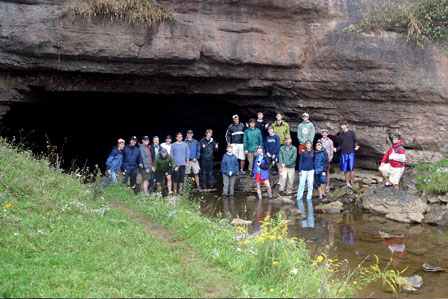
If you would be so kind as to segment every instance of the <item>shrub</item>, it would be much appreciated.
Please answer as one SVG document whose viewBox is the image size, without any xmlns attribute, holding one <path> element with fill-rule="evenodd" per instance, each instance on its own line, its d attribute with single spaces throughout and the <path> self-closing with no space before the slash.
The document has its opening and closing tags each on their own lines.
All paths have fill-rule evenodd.
<svg viewBox="0 0 448 299">
<path fill-rule="evenodd" d="M 93 16 L 97 16 L 110 17 L 111 21 L 127 22 L 134 25 L 142 25 L 146 27 L 151 27 L 163 21 L 169 21 L 173 22 L 174 18 L 170 12 L 154 4 L 152 0 L 88 0 L 73 5 L 72 10 L 75 14 L 82 16 L 89 19 Z"/>
<path fill-rule="evenodd" d="M 369 32 L 381 30 L 402 33 L 409 40 L 414 40 L 420 48 L 424 48 L 424 41 L 436 42 L 444 48 L 448 48 L 448 0 L 420 0 L 422 1 L 410 2 L 405 1 L 400 4 L 390 3 L 378 6 L 368 13 L 362 22 L 349 31 L 354 32 Z"/>
<path fill-rule="evenodd" d="M 419 190 L 426 191 L 433 194 L 448 194 L 448 157 L 436 163 L 421 163 L 416 166 L 419 172 L 419 176 L 417 178 L 417 187 Z"/>
</svg>

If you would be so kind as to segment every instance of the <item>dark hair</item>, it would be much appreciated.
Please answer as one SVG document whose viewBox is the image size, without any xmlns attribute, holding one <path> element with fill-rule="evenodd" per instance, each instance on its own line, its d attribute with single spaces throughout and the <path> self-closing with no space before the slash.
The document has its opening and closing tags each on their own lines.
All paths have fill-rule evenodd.
<svg viewBox="0 0 448 299">
<path fill-rule="evenodd" d="M 281 112 L 276 112 L 276 115 L 281 114 L 279 115 L 283 116 L 283 113 Z"/>
<path fill-rule="evenodd" d="M 393 134 L 395 135 L 392 135 L 391 139 L 394 140 L 392 139 L 398 138 L 396 139 L 401 140 L 401 136 L 397 134 Z"/>
<path fill-rule="evenodd" d="M 249 119 L 249 123 L 256 123 L 256 120 L 254 118 L 250 118 L 252 119 Z"/>
<path fill-rule="evenodd" d="M 180 135 L 182 136 L 184 135 L 180 132 L 179 131 L 176 135 L 176 137 Z"/>
<path fill-rule="evenodd" d="M 172 136 L 170 135 L 166 135 L 166 138 L 164 139 L 172 139 Z"/>
<path fill-rule="evenodd" d="M 152 139 L 154 140 L 156 138 L 160 139 L 159 138 L 156 134 L 155 137 L 154 135 Z"/>
<path fill-rule="evenodd" d="M 341 123 L 341 125 L 348 125 L 348 121 L 347 120 L 343 120 Z"/>
</svg>

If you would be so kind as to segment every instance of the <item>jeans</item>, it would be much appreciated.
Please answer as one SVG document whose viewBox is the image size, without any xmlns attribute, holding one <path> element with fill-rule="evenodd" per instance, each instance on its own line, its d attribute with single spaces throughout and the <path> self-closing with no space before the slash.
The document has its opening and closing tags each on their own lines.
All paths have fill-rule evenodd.
<svg viewBox="0 0 448 299">
<path fill-rule="evenodd" d="M 123 180 L 123 184 L 126 185 L 127 185 L 128 181 L 128 178 L 130 181 L 130 187 L 134 189 L 136 193 L 136 189 L 137 172 L 131 173 L 129 171 L 125 171 L 124 173 Z"/>
<path fill-rule="evenodd" d="M 224 174 L 222 175 L 223 179 L 223 191 L 222 195 L 225 196 L 229 195 L 232 196 L 234 195 L 234 186 L 236 178 L 235 175 L 231 176 L 229 176 Z"/>
<path fill-rule="evenodd" d="M 308 183 L 308 187 L 307 200 L 311 200 L 312 198 L 313 187 L 314 179 L 314 170 L 309 170 L 311 171 L 302 171 L 301 173 L 298 192 L 297 195 L 297 201 L 302 200 L 306 182 Z"/>
<path fill-rule="evenodd" d="M 110 176 L 109 174 L 106 180 L 103 185 L 103 188 L 105 188 L 111 184 L 112 182 L 112 184 L 116 184 L 117 182 L 116 172 L 112 171 L 111 172 Z"/>
<path fill-rule="evenodd" d="M 201 175 L 200 184 L 202 189 L 206 189 L 207 182 L 210 188 L 214 188 L 215 183 L 214 178 L 213 168 L 214 164 L 214 160 L 201 160 Z"/>
</svg>

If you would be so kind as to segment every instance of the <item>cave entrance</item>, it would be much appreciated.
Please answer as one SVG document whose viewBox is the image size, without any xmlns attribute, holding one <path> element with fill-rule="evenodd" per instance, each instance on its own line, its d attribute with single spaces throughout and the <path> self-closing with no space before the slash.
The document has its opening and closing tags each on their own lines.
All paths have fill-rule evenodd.
<svg viewBox="0 0 448 299">
<path fill-rule="evenodd" d="M 9 113 L 3 118 L 3 129 L 2 136 L 15 139 L 23 143 L 35 152 L 45 152 L 49 142 L 63 153 L 62 169 L 69 170 L 72 166 L 93 168 L 96 164 L 104 171 L 106 159 L 117 139 L 122 138 L 128 142 L 130 136 L 136 135 L 140 141 L 142 136 L 147 135 L 151 137 L 157 135 L 163 143 L 167 134 L 174 136 L 178 131 L 184 134 L 190 129 L 194 131 L 194 138 L 200 140 L 204 135 L 206 129 L 211 128 L 214 132 L 213 136 L 220 146 L 220 154 L 215 157 L 216 161 L 220 160 L 220 156 L 225 152 L 225 133 L 233 114 L 239 114 L 242 121 L 246 121 L 250 115 L 244 109 L 230 102 L 223 96 L 212 95 L 158 94 L 129 94 L 86 92 L 53 92 L 41 94 L 33 103 L 14 104 Z"/>
</svg>

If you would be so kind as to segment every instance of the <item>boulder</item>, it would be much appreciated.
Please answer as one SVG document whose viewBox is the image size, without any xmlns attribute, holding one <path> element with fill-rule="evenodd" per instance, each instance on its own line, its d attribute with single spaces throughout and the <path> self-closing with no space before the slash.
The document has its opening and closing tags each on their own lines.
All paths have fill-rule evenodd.
<svg viewBox="0 0 448 299">
<path fill-rule="evenodd" d="M 275 205 L 295 205 L 296 203 L 295 199 L 294 201 L 291 196 L 282 196 L 280 197 L 269 200 L 269 203 Z"/>
<path fill-rule="evenodd" d="M 392 188 L 386 188 L 370 187 L 362 196 L 362 204 L 363 208 L 386 216 L 388 219 L 406 223 L 412 223 L 414 222 L 421 223 L 424 218 L 424 214 L 429 208 L 425 202 L 416 195 L 407 193 L 401 190 L 396 190 Z"/>
<path fill-rule="evenodd" d="M 424 223 L 433 225 L 442 226 L 448 226 L 448 207 L 447 205 L 437 204 L 432 204 L 429 211 L 426 215 L 425 214 Z"/>
<path fill-rule="evenodd" d="M 343 207 L 343 203 L 338 201 L 337 201 L 326 204 L 322 204 L 318 205 L 315 209 L 324 213 L 338 213 L 344 210 Z"/>
<path fill-rule="evenodd" d="M 404 281 L 399 280 L 395 280 L 396 283 L 401 285 L 404 290 L 409 291 L 415 291 L 423 285 L 423 281 L 422 277 L 418 275 L 414 275 L 414 276 L 407 277 L 403 277 Z"/>
<path fill-rule="evenodd" d="M 332 192 L 327 196 L 326 200 L 329 201 L 333 202 L 334 201 L 338 201 L 344 203 L 352 203 L 357 200 L 356 199 L 357 197 L 352 189 L 349 188 L 345 186 L 343 187 L 338 189 Z"/>
</svg>

